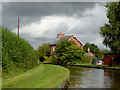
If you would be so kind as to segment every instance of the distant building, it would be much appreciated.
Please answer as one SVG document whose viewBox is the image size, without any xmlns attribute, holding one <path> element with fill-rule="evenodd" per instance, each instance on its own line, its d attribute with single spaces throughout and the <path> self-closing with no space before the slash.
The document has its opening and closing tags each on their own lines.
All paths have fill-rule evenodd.
<svg viewBox="0 0 120 90">
<path fill-rule="evenodd" d="M 88 47 L 88 52 L 84 54 L 84 55 L 98 59 L 97 60 L 96 65 L 102 65 L 102 59 L 101 59 L 97 57 L 95 57 L 95 56 L 92 52 L 91 53 L 89 48 Z M 92 62 L 93 64 L 93 61 Z"/>
<path fill-rule="evenodd" d="M 96 56 L 97 61 L 96 65 L 102 65 L 102 59 L 101 59 L 97 57 Z"/>
<path fill-rule="evenodd" d="M 88 48 L 88 52 L 84 54 L 84 55 L 92 57 L 95 57 L 93 53 L 89 51 L 91 50 Z"/>
<path fill-rule="evenodd" d="M 116 53 L 114 53 L 110 51 L 111 52 L 104 53 L 104 65 L 111 66 L 112 66 L 112 65 L 115 61 L 117 57 L 115 54 Z"/>
<path fill-rule="evenodd" d="M 72 35 L 66 36 L 60 32 L 61 33 L 57 34 L 57 40 L 50 44 L 51 52 L 52 55 L 53 51 L 55 51 L 55 48 L 58 43 L 63 40 L 74 41 L 77 45 L 79 47 L 83 50 L 83 44 L 82 43 L 76 36 Z"/>
</svg>

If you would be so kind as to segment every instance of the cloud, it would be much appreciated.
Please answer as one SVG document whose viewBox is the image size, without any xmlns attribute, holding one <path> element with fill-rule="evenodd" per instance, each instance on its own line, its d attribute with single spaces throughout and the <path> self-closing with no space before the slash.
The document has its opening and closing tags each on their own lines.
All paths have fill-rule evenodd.
<svg viewBox="0 0 120 90">
<path fill-rule="evenodd" d="M 98 33 L 100 27 L 104 25 L 108 20 L 106 16 L 106 8 L 103 8 L 105 7 L 98 5 L 100 4 L 95 4 L 95 7 L 94 8 L 90 8 L 89 10 L 89 8 L 85 10 L 82 14 L 82 15 L 83 16 L 78 18 L 79 22 L 76 26 L 77 27 L 72 28 L 70 31 L 71 33 L 75 33 L 76 35 L 76 33 L 83 34 L 87 33 L 96 34 Z"/>
<path fill-rule="evenodd" d="M 106 0 L 53 0 L 55 1 L 51 0 L 33 0 L 35 1 L 31 0 L 0 0 L 3 2 L 115 2 L 119 0 L 108 0 L 110 1 Z"/>
<path fill-rule="evenodd" d="M 98 45 L 98 47 L 102 49 L 105 48 L 107 48 L 101 43 L 103 42 L 102 39 L 99 34 L 100 30 L 100 27 L 104 25 L 104 24 L 108 22 L 108 18 L 106 17 L 106 13 L 107 9 L 104 7 L 98 4 L 97 5 L 96 3 L 94 8 L 90 8 L 89 10 L 89 8 L 84 11 L 82 15 L 84 16 L 79 18 L 80 19 L 77 19 L 81 21 L 76 25 L 78 26 L 76 26 L 69 31 L 69 33 L 73 33 L 74 34 L 78 37 L 79 37 L 81 41 L 85 44 L 87 42 L 93 43 L 97 45 Z"/>
<path fill-rule="evenodd" d="M 50 43 L 56 39 L 56 35 L 60 32 L 67 34 L 65 35 L 73 34 L 79 38 L 83 43 L 84 44 L 87 42 L 93 43 L 97 44 L 100 48 L 105 48 L 102 43 L 102 39 L 99 35 L 100 27 L 104 25 L 104 24 L 108 22 L 108 20 L 106 16 L 106 8 L 105 8 L 103 3 L 21 3 L 20 4 L 17 8 L 17 6 L 19 3 L 15 3 L 16 5 L 13 5 L 13 3 L 8 3 L 8 6 L 4 5 L 5 10 L 3 11 L 4 13 L 4 18 L 3 22 L 5 26 L 6 26 L 8 23 L 11 29 L 12 27 L 12 31 L 17 33 L 17 24 L 12 24 L 16 22 L 17 22 L 17 15 L 21 14 L 20 15 L 20 37 L 24 38 L 26 40 L 35 48 L 36 48 L 43 43 L 49 42 Z M 7 17 L 8 15 L 11 16 L 11 19 L 8 19 Z M 30 8 L 28 8 L 32 6 L 34 7 Z M 15 6 L 16 8 L 14 11 Z M 8 12 L 7 14 L 5 13 Z"/>
<path fill-rule="evenodd" d="M 20 19 L 22 24 L 21 27 L 26 25 L 37 21 L 37 20 L 42 18 L 42 17 L 55 15 L 60 16 L 66 16 L 64 15 L 69 16 L 74 16 L 76 12 L 79 17 L 86 8 L 90 8 L 94 6 L 95 3 L 87 2 L 71 2 L 73 3 L 69 2 L 66 3 L 62 2 L 3 2 L 2 5 L 3 10 L 2 8 L 3 20 L 3 26 L 8 28 L 12 30 L 13 29 L 17 27 L 16 21 L 17 23 L 17 18 L 19 15 L 21 19 Z"/>
<path fill-rule="evenodd" d="M 56 34 L 60 32 L 66 33 L 68 29 L 72 27 L 79 21 L 75 18 L 64 16 L 45 16 L 45 17 L 40 20 L 39 20 L 36 22 L 34 22 L 21 28 L 20 27 L 20 32 L 21 34 L 25 34 L 31 36 L 32 38 L 41 37 L 55 38 Z M 17 33 L 17 28 L 13 31 L 16 31 Z"/>
</svg>

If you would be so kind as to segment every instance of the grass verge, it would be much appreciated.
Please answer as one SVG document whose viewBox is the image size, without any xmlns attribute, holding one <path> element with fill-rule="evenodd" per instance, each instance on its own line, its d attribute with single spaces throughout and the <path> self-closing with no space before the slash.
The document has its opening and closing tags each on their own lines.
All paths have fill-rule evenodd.
<svg viewBox="0 0 120 90">
<path fill-rule="evenodd" d="M 82 65 L 89 66 L 93 66 L 104 67 L 109 68 L 120 69 L 120 66 L 108 66 L 100 65 L 88 64 L 80 63 L 82 64 L 78 63 L 75 65 Z"/>
<path fill-rule="evenodd" d="M 2 65 L 0 65 L 0 90 L 2 90 Z"/>
<path fill-rule="evenodd" d="M 21 75 L 7 79 L 3 79 L 2 87 L 5 88 L 58 88 L 59 86 L 60 85 L 65 82 L 69 79 L 70 71 L 67 69 L 63 67 L 55 65 L 41 64 L 39 66 L 33 69 L 23 73 Z"/>
</svg>

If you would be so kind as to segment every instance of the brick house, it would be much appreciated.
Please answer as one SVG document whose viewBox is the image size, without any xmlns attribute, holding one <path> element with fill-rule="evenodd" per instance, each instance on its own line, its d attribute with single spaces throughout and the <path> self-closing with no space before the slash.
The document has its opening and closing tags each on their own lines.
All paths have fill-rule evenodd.
<svg viewBox="0 0 120 90">
<path fill-rule="evenodd" d="M 55 48 L 57 44 L 58 43 L 62 40 L 74 41 L 77 45 L 79 47 L 83 50 L 83 44 L 82 43 L 76 36 L 72 35 L 66 36 L 60 32 L 61 33 L 57 34 L 57 40 L 50 44 L 51 52 L 52 55 L 53 51 L 55 51 Z"/>
</svg>

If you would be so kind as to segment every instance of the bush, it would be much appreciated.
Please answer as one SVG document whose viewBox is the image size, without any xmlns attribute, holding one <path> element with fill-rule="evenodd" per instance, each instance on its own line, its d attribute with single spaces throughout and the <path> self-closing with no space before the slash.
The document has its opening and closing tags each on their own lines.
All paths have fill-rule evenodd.
<svg viewBox="0 0 120 90">
<path fill-rule="evenodd" d="M 45 60 L 43 56 L 40 56 L 40 62 L 44 62 L 44 60 Z"/>
<path fill-rule="evenodd" d="M 92 64 L 96 64 L 97 63 L 97 59 L 95 57 L 94 59 L 93 57 Z"/>
<path fill-rule="evenodd" d="M 82 52 L 84 51 L 80 49 L 73 41 L 64 40 L 59 43 L 57 45 L 55 49 L 55 51 L 53 57 L 53 62 L 54 64 L 65 65 L 70 65 L 75 64 L 80 58 L 81 60 L 81 56 L 82 57 L 84 52 Z"/>
<path fill-rule="evenodd" d="M 38 46 L 38 47 L 37 51 L 39 56 L 48 56 L 49 58 L 50 54 L 50 43 L 43 43 L 42 46 Z"/>
<path fill-rule="evenodd" d="M 93 59 L 93 57 L 85 56 L 83 56 L 79 61 L 78 63 L 86 63 L 91 64 Z"/>
<path fill-rule="evenodd" d="M 37 56 L 37 51 L 32 48 L 29 43 L 24 40 L 25 39 L 20 38 L 15 34 L 10 31 L 11 30 L 3 29 L 2 27 L 2 69 L 4 73 L 8 73 L 12 71 L 14 71 L 18 68 L 23 70 L 24 71 L 25 71 L 32 68 L 33 66 L 37 65 L 38 55 Z"/>
</svg>

